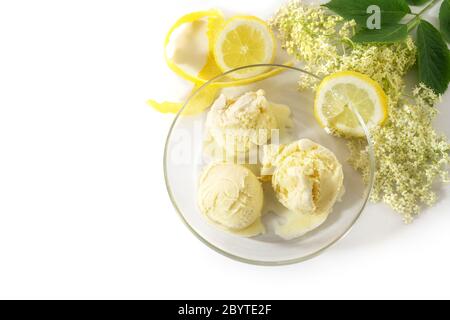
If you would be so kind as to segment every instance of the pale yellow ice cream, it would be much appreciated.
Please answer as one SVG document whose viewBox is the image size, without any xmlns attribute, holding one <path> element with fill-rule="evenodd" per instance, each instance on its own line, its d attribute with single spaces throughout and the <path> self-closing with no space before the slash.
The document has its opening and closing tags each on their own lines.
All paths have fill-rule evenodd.
<svg viewBox="0 0 450 320">
<path fill-rule="evenodd" d="M 229 99 L 223 94 L 214 102 L 207 116 L 206 124 L 207 134 L 207 140 L 212 140 L 218 148 L 226 153 L 225 158 L 244 155 L 258 147 L 268 143 L 272 136 L 272 130 L 281 129 L 291 125 L 290 120 L 290 109 L 283 105 L 270 103 L 266 98 L 263 89 L 256 92 L 249 92 L 242 95 L 236 99 Z"/>
<path fill-rule="evenodd" d="M 230 232 L 244 236 L 254 236 L 264 232 L 264 227 L 261 222 L 261 213 L 263 205 L 263 190 L 260 182 L 254 174 L 247 168 L 239 165 L 227 163 L 214 163 L 206 168 L 202 174 L 200 179 L 198 191 L 198 203 L 201 211 L 209 221 L 222 228 Z"/>
<path fill-rule="evenodd" d="M 266 146 L 262 171 L 263 176 L 272 176 L 272 185 L 278 200 L 289 210 L 285 215 L 285 221 L 277 227 L 276 233 L 285 239 L 290 239 L 298 237 L 320 226 L 327 218 L 337 200 L 341 197 L 344 191 L 343 183 L 344 177 L 342 167 L 335 155 L 328 149 L 307 139 L 303 139 L 286 146 Z"/>
</svg>

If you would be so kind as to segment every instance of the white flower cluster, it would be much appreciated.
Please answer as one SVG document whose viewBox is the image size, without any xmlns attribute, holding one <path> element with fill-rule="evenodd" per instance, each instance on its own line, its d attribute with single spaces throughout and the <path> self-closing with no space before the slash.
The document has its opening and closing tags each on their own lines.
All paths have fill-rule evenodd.
<svg viewBox="0 0 450 320">
<path fill-rule="evenodd" d="M 373 201 L 383 201 L 401 214 L 406 222 L 411 222 L 420 211 L 421 204 L 432 206 L 438 197 L 432 190 L 432 186 L 437 177 L 441 177 L 443 182 L 449 182 L 448 172 L 450 145 L 446 137 L 442 135 L 438 135 L 434 129 L 432 123 L 437 114 L 437 110 L 434 106 L 439 98 L 432 90 L 423 85 L 419 85 L 413 92 L 414 98 L 412 102 L 402 98 L 397 106 L 390 110 L 391 114 L 387 123 L 381 127 L 372 130 L 377 167 L 375 185 L 371 195 Z M 369 171 L 367 152 L 367 146 L 360 141 L 350 141 L 349 145 L 351 153 L 350 163 L 363 174 L 364 178 L 368 179 Z"/>
<path fill-rule="evenodd" d="M 404 42 L 382 45 L 353 43 L 350 38 L 354 35 L 356 22 L 352 21 L 346 21 L 341 17 L 334 14 L 325 7 L 314 5 L 306 5 L 298 1 L 294 1 L 281 8 L 269 24 L 278 32 L 284 49 L 291 55 L 295 56 L 299 61 L 304 62 L 304 69 L 320 77 L 336 72 L 346 70 L 354 71 L 366 74 L 381 84 L 390 98 L 392 104 L 396 104 L 403 90 L 403 77 L 406 73 L 416 62 L 416 46 L 410 37 Z M 305 76 L 299 82 L 300 88 L 310 88 L 315 89 L 318 83 L 316 78 Z"/>
</svg>

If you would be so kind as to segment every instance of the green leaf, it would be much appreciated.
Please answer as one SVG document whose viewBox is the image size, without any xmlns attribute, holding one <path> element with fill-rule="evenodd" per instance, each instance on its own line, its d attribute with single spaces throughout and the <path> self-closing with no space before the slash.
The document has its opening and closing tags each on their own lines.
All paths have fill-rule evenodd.
<svg viewBox="0 0 450 320">
<path fill-rule="evenodd" d="M 441 32 L 444 38 L 447 42 L 450 42 L 450 0 L 444 0 L 440 8 L 439 16 Z"/>
<path fill-rule="evenodd" d="M 407 0 L 407 2 L 411 5 L 416 6 L 420 6 L 430 1 L 431 0 Z"/>
<path fill-rule="evenodd" d="M 381 24 L 388 25 L 397 23 L 407 14 L 411 13 L 409 6 L 405 0 L 332 0 L 324 6 L 333 11 L 347 20 L 351 20 L 353 19 L 360 25 L 366 27 L 368 18 L 373 14 L 367 12 L 367 10 L 370 6 L 375 5 L 379 6 L 381 10 Z"/>
<path fill-rule="evenodd" d="M 382 26 L 381 29 L 375 29 L 373 30 L 365 28 L 359 31 L 351 40 L 358 43 L 393 43 L 405 40 L 408 35 L 408 30 L 407 25 L 401 24 L 391 25 Z"/>
<path fill-rule="evenodd" d="M 418 57 L 419 80 L 431 88 L 437 93 L 442 94 L 446 91 L 450 80 L 450 54 L 446 44 L 438 30 L 431 23 L 422 20 L 418 26 L 417 35 Z"/>
</svg>

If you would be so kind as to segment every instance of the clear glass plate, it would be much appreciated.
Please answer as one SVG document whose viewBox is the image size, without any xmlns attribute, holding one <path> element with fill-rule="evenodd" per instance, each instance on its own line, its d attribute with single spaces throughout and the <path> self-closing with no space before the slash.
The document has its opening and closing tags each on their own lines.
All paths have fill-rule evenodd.
<svg viewBox="0 0 450 320">
<path fill-rule="evenodd" d="M 318 255 L 344 237 L 359 218 L 367 202 L 373 183 L 375 162 L 368 132 L 361 117 L 357 114 L 359 120 L 366 133 L 372 169 L 369 183 L 365 184 L 360 175 L 347 162 L 349 152 L 345 140 L 331 135 L 316 122 L 313 109 L 314 97 L 313 92 L 298 91 L 298 78 L 309 73 L 295 67 L 279 65 L 252 65 L 232 70 L 211 80 L 198 89 L 188 100 L 173 122 L 168 135 L 164 155 L 164 168 L 167 189 L 173 204 L 181 219 L 200 240 L 214 250 L 228 257 L 243 262 L 260 265 L 283 265 L 301 262 Z M 264 213 L 263 220 L 269 230 L 265 235 L 249 238 L 240 237 L 223 231 L 208 223 L 197 206 L 197 184 L 203 168 L 212 160 L 203 153 L 203 143 L 205 132 L 205 119 L 210 106 L 199 106 L 200 97 L 213 88 L 217 88 L 217 95 L 222 92 L 227 96 L 232 97 L 250 91 L 264 90 L 269 101 L 289 106 L 292 112 L 293 126 L 285 137 L 290 143 L 305 137 L 333 151 L 343 166 L 345 193 L 341 202 L 337 202 L 326 222 L 313 231 L 299 238 L 287 241 L 280 238 L 270 231 L 270 220 L 274 215 Z M 262 73 L 273 72 L 272 77 L 248 85 L 245 80 L 235 81 L 233 75 L 250 69 Z M 202 112 L 198 113 L 200 107 L 209 107 Z M 270 189 L 270 183 L 263 188 Z"/>
</svg>

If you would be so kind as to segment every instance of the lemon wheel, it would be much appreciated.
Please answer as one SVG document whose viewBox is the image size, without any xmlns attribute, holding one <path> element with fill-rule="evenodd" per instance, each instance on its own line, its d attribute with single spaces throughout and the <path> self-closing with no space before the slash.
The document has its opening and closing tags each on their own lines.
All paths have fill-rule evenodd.
<svg viewBox="0 0 450 320">
<path fill-rule="evenodd" d="M 215 60 L 220 69 L 225 72 L 242 66 L 258 64 L 268 64 L 274 62 L 276 48 L 275 43 L 274 36 L 267 24 L 262 20 L 255 17 L 245 16 L 236 16 L 226 21 L 220 33 L 218 34 L 214 44 L 214 54 Z M 245 69 L 241 72 L 237 72 L 233 74 L 233 78 L 244 78 L 258 73 L 254 70 Z"/>
<path fill-rule="evenodd" d="M 365 134 L 355 113 L 354 110 L 358 112 L 364 122 L 369 129 L 375 126 L 380 125 L 386 120 L 388 111 L 388 99 L 385 93 L 379 84 L 366 75 L 360 73 L 347 71 L 332 74 L 325 78 L 317 89 L 315 101 L 315 116 L 318 122 L 323 126 L 338 134 L 353 137 L 363 137 Z"/>
</svg>

